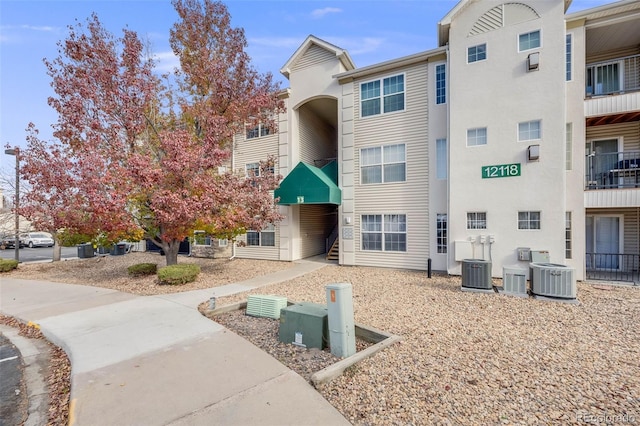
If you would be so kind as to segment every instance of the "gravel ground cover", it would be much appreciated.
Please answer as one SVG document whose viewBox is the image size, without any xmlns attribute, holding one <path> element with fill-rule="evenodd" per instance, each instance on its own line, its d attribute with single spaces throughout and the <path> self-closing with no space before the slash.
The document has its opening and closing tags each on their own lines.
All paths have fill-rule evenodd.
<svg viewBox="0 0 640 426">
<path fill-rule="evenodd" d="M 292 267 L 293 263 L 243 259 L 209 259 L 179 256 L 178 263 L 192 263 L 200 265 L 201 272 L 196 281 L 178 286 L 158 284 L 156 275 L 131 278 L 126 270 L 128 266 L 141 263 L 156 263 L 159 268 L 166 265 L 165 257 L 156 253 L 144 252 L 134 252 L 121 256 L 101 256 L 85 259 L 74 259 L 58 262 L 21 264 L 18 269 L 11 272 L 6 276 L 18 278 L 37 279 L 66 283 L 96 286 L 139 295 L 148 295 L 165 294 L 210 288 L 241 281 Z"/>
<path fill-rule="evenodd" d="M 341 360 L 332 354 L 328 348 L 321 350 L 317 348 L 308 349 L 279 341 L 279 320 L 246 316 L 245 309 L 241 309 L 222 314 L 207 316 L 213 320 L 253 343 L 310 382 L 311 375 Z M 356 351 L 361 351 L 373 344 L 356 339 Z"/>
<path fill-rule="evenodd" d="M 354 424 L 370 425 L 377 424 L 417 425 L 436 424 L 490 425 L 495 424 L 640 424 L 640 290 L 630 287 L 578 284 L 579 305 L 519 298 L 504 295 L 461 292 L 459 277 L 438 276 L 428 279 L 425 273 L 377 268 L 328 266 L 303 277 L 257 290 L 252 293 L 281 295 L 299 301 L 324 302 L 326 283 L 349 282 L 353 285 L 355 318 L 357 322 L 403 336 L 404 340 L 360 363 L 347 374 L 319 387 L 319 391 Z M 220 305 L 246 299 L 246 293 L 219 300 Z"/>
<path fill-rule="evenodd" d="M 248 294 L 277 294 L 292 300 L 325 303 L 325 284 L 349 281 L 353 286 L 355 321 L 404 337 L 403 341 L 395 344 L 358 364 L 340 377 L 317 389 L 355 425 L 395 425 L 594 424 L 640 424 L 640 289 L 624 286 L 578 284 L 578 305 L 505 296 L 460 292 L 460 278 L 436 275 L 429 279 L 424 272 L 329 265 L 319 270 L 293 280 L 217 300 L 218 306 L 245 300 Z M 126 276 L 126 259 L 133 263 L 147 262 L 149 254 L 136 253 L 126 256 L 63 262 L 58 265 L 23 265 L 10 276 L 97 285 L 138 294 L 154 294 L 212 287 L 289 267 L 288 263 L 234 259 L 218 261 L 202 260 L 207 267 L 191 287 L 160 286 L 150 281 L 132 280 Z M 80 264 L 88 261 L 96 262 L 90 267 Z"/>
</svg>

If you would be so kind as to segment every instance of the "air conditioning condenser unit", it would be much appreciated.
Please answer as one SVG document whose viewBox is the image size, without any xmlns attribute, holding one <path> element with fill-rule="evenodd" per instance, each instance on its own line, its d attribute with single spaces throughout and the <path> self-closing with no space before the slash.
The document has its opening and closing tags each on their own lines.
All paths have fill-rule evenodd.
<svg viewBox="0 0 640 426">
<path fill-rule="evenodd" d="M 493 292 L 493 285 L 491 277 L 491 262 L 483 259 L 464 259 L 462 262 L 462 291 L 469 291 Z"/>
<path fill-rule="evenodd" d="M 531 291 L 534 296 L 540 296 L 561 299 L 576 299 L 577 293 L 577 287 L 575 277 L 575 269 L 564 265 L 551 263 L 535 263 L 530 263 Z"/>
</svg>

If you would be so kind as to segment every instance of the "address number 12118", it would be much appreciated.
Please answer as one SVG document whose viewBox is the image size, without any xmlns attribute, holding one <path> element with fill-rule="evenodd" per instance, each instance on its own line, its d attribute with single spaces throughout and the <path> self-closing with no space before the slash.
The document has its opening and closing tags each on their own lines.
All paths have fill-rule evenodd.
<svg viewBox="0 0 640 426">
<path fill-rule="evenodd" d="M 486 166 L 482 167 L 482 179 L 491 178 L 512 177 L 521 175 L 521 163 L 515 163 L 513 164 L 496 165 Z"/>
</svg>

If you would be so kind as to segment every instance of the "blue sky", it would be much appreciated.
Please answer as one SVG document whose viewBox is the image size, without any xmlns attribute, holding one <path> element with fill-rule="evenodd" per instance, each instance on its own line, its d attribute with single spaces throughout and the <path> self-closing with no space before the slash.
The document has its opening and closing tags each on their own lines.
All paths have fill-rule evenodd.
<svg viewBox="0 0 640 426">
<path fill-rule="evenodd" d="M 457 0 L 364 0 L 320 1 L 292 0 L 285 1 L 231 0 L 226 2 L 232 17 L 233 26 L 244 28 L 249 45 L 248 51 L 256 68 L 263 72 L 271 71 L 284 87 L 288 85 L 279 70 L 308 35 L 312 34 L 347 50 L 358 67 L 364 66 L 437 47 L 436 23 L 456 4 Z M 40 129 L 42 137 L 51 138 L 50 125 L 56 122 L 55 112 L 47 105 L 47 97 L 52 94 L 42 58 L 54 59 L 57 55 L 57 42 L 66 38 L 68 25 L 73 25 L 76 19 L 84 23 L 93 11 L 111 33 L 119 37 L 126 26 L 151 42 L 152 48 L 164 69 L 173 65 L 168 42 L 169 30 L 177 17 L 170 0 L 1 0 L 0 5 L 0 145 L 26 146 L 24 129 L 31 120 Z M 569 13 L 609 3 L 608 0 L 574 0 Z M 2 154 L 2 166 L 13 165 L 13 159 Z"/>
</svg>

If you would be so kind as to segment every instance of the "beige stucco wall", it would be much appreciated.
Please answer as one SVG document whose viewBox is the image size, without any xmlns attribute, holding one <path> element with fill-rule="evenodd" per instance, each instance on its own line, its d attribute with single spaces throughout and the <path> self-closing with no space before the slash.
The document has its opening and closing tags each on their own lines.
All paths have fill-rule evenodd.
<svg viewBox="0 0 640 426">
<path fill-rule="evenodd" d="M 494 244 L 475 244 L 474 258 L 492 259 L 492 276 L 502 276 L 502 265 L 527 264 L 517 260 L 516 249 L 520 247 L 549 251 L 552 262 L 563 263 L 565 246 L 564 233 L 565 204 L 565 145 L 564 2 L 559 0 L 523 1 L 534 9 L 541 17 L 472 36 L 468 35 L 476 20 L 491 8 L 504 3 L 499 1 L 470 2 L 452 21 L 450 36 L 450 131 L 449 228 L 450 241 L 449 272 L 459 274 L 461 263 L 454 260 L 453 242 L 492 236 Z M 521 176 L 486 179 L 482 179 L 482 168 L 486 166 L 521 163 Z M 518 123 L 533 120 L 542 120 L 542 140 L 518 142 Z M 517 230 L 518 211 L 541 211 L 541 230 Z M 542 44 L 540 48 L 518 53 L 518 35 L 541 29 Z M 487 212 L 487 230 L 467 230 L 466 212 Z M 488 143 L 483 146 L 467 146 L 467 129 L 486 127 Z M 467 47 L 487 44 L 487 60 L 467 64 Z M 538 71 L 526 72 L 527 55 L 533 52 L 541 52 L 541 65 Z M 533 144 L 540 144 L 540 161 L 527 161 L 527 147 Z"/>
</svg>

